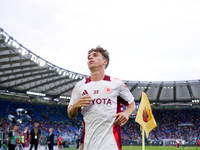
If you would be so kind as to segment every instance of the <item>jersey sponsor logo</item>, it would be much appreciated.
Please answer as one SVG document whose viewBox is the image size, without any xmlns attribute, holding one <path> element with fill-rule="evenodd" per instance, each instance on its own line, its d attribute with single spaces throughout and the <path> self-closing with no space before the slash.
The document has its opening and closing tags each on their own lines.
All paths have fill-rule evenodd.
<svg viewBox="0 0 200 150">
<path fill-rule="evenodd" d="M 107 87 L 104 89 L 105 93 L 110 94 L 112 92 L 112 88 L 111 87 Z"/>
<path fill-rule="evenodd" d="M 85 89 L 84 92 L 83 91 L 82 96 L 89 94 L 88 93 Z"/>
<path fill-rule="evenodd" d="M 111 100 L 106 98 L 101 98 L 103 99 L 99 98 L 96 98 L 98 99 L 93 99 L 92 102 L 94 104 L 100 104 L 98 105 L 103 104 L 108 105 L 112 105 L 111 102 Z"/>
<path fill-rule="evenodd" d="M 150 110 L 145 108 L 143 111 L 143 121 L 145 122 L 149 122 L 147 121 L 151 120 L 151 115 Z"/>
</svg>

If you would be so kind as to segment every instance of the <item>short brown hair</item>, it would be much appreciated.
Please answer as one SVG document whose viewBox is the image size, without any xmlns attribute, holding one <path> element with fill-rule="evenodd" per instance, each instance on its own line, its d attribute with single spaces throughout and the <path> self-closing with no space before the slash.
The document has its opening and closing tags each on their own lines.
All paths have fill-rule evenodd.
<svg viewBox="0 0 200 150">
<path fill-rule="evenodd" d="M 100 52 L 104 58 L 104 60 L 105 58 L 108 62 L 105 67 L 106 69 L 109 63 L 109 55 L 109 54 L 107 50 L 102 48 L 103 47 L 99 46 L 94 49 L 95 48 L 93 48 L 88 51 L 88 55 L 94 51 L 95 52 Z"/>
</svg>

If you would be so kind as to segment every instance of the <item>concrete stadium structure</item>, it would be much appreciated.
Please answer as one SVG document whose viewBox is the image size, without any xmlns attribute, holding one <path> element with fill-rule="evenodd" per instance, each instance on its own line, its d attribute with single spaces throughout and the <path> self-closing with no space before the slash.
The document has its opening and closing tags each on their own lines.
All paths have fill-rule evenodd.
<svg viewBox="0 0 200 150">
<path fill-rule="evenodd" d="M 69 101 L 73 88 L 77 82 L 89 76 L 82 74 L 78 73 L 62 68 L 51 63 L 47 61 L 30 51 L 8 34 L 0 27 L 0 94 L 5 94 L 27 96 L 40 97 L 44 97 L 48 98 L 52 100 L 57 99 L 62 102 L 63 101 Z M 192 103 L 192 102 L 196 103 L 200 102 L 200 80 L 174 81 L 159 81 L 137 81 L 123 80 L 135 98 L 135 101 L 140 101 L 142 91 L 145 92 L 152 103 Z"/>
</svg>

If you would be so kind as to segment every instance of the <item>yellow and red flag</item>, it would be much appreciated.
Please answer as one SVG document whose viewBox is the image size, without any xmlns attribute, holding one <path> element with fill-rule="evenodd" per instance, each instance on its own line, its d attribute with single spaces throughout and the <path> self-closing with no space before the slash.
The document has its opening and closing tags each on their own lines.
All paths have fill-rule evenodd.
<svg viewBox="0 0 200 150">
<path fill-rule="evenodd" d="M 143 127 L 146 134 L 147 139 L 149 135 L 149 133 L 150 131 L 156 127 L 157 127 L 157 125 L 155 121 L 154 116 L 153 116 L 151 108 L 150 103 L 147 96 L 146 95 L 144 91 L 142 94 L 142 96 L 140 104 L 137 115 L 136 114 L 136 118 L 135 121 L 141 125 Z"/>
</svg>

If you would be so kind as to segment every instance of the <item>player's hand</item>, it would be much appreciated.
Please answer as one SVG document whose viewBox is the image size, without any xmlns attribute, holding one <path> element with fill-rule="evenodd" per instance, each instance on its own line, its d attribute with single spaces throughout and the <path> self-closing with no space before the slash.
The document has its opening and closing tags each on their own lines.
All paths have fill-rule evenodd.
<svg viewBox="0 0 200 150">
<path fill-rule="evenodd" d="M 129 118 L 129 115 L 125 112 L 121 112 L 117 114 L 113 117 L 116 118 L 115 122 L 113 122 L 117 125 L 120 125 L 122 127 L 124 125 L 125 125 Z"/>
<path fill-rule="evenodd" d="M 90 105 L 92 100 L 90 96 L 88 94 L 86 95 L 79 98 L 79 100 L 73 105 L 77 108 L 86 107 Z"/>
</svg>

